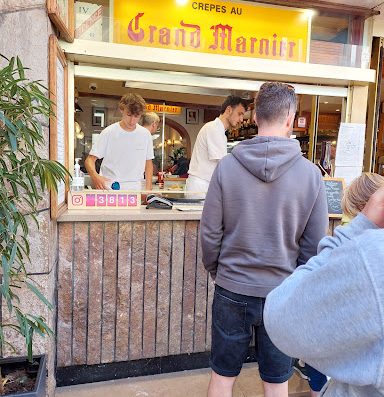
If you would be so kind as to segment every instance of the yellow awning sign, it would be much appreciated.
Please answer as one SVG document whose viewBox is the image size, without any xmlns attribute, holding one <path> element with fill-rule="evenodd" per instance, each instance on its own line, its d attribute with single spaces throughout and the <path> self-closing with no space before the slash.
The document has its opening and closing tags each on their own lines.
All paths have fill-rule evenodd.
<svg viewBox="0 0 384 397">
<path fill-rule="evenodd" d="M 216 54 L 282 60 L 306 62 L 307 58 L 311 19 L 311 14 L 306 10 L 293 9 L 222 1 L 199 2 L 188 0 L 185 5 L 178 5 L 177 0 L 161 0 L 161 8 L 159 0 L 114 0 L 114 42 L 132 45 Z"/>
<path fill-rule="evenodd" d="M 151 112 L 163 113 L 172 114 L 181 114 L 182 112 L 182 108 L 178 106 L 165 105 L 161 104 L 146 104 L 146 111 Z"/>
</svg>

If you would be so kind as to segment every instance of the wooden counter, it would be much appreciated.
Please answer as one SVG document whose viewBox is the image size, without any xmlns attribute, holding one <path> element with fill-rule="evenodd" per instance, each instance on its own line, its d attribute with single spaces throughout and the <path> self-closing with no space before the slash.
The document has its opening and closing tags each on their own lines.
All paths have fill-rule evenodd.
<svg viewBox="0 0 384 397">
<path fill-rule="evenodd" d="M 59 217 L 58 222 L 71 222 L 86 221 L 90 222 L 113 221 L 138 221 L 140 220 L 145 221 L 180 220 L 200 220 L 202 211 L 180 211 L 176 209 L 169 210 L 161 209 L 147 209 L 142 205 L 140 209 L 118 210 L 107 210 L 109 211 L 87 209 L 81 210 L 68 210 Z"/>
</svg>

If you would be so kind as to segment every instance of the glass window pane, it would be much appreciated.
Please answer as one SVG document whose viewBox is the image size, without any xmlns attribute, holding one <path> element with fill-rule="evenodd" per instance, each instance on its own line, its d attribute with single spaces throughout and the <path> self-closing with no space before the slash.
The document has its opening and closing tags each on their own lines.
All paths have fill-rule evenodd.
<svg viewBox="0 0 384 397">
<path fill-rule="evenodd" d="M 335 161 L 336 149 L 340 124 L 342 118 L 344 102 L 343 98 L 321 96 L 319 99 L 319 106 L 318 127 L 315 157 L 315 163 L 321 167 L 323 173 L 325 172 L 331 176 L 334 176 Z"/>
</svg>

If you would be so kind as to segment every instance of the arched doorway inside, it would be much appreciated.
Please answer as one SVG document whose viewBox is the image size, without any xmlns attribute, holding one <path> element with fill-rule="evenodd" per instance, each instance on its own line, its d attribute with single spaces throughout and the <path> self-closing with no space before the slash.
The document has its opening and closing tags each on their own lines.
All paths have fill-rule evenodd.
<svg viewBox="0 0 384 397">
<path fill-rule="evenodd" d="M 163 169 L 167 170 L 174 165 L 173 159 L 179 154 L 182 149 L 184 149 L 184 156 L 189 159 L 191 158 L 191 140 L 187 130 L 179 123 L 167 117 L 165 118 L 164 139 L 164 151 L 163 148 L 163 143 L 161 133 L 153 142 L 155 156 L 154 160 L 155 170 L 161 170 L 161 164 L 163 164 Z"/>
</svg>

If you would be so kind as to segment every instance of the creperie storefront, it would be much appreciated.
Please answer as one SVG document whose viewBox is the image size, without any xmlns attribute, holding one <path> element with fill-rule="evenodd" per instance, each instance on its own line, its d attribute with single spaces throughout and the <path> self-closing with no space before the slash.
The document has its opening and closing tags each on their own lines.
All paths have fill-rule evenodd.
<svg viewBox="0 0 384 397">
<path fill-rule="evenodd" d="M 156 1 L 149 1 L 142 5 L 139 12 L 131 19 L 118 25 L 114 32 L 114 39 L 116 43 L 130 44 L 151 47 L 217 54 L 235 55 L 268 59 L 305 62 L 307 58 L 308 34 L 310 30 L 311 13 L 307 11 L 295 11 L 261 7 L 250 5 L 233 6 L 193 2 L 184 8 L 174 9 L 172 2 L 168 2 L 169 12 L 165 11 L 169 18 L 162 18 L 163 25 L 155 24 L 158 16 L 152 12 L 156 9 Z M 115 17 L 123 15 L 129 16 L 134 14 L 137 8 L 135 4 L 127 2 L 114 7 Z M 281 24 L 282 19 L 287 23 Z M 268 23 L 259 23 L 266 20 Z M 216 23 L 223 20 L 226 22 Z"/>
<path fill-rule="evenodd" d="M 337 142 L 340 122 L 365 123 L 369 84 L 375 83 L 375 72 L 369 69 L 370 51 L 369 20 L 362 16 L 352 21 L 349 16 L 247 2 L 214 1 L 204 2 L 165 0 L 160 2 L 153 0 L 104 0 L 96 2 L 75 1 L 75 39 L 73 43 L 59 41 L 67 62 L 68 111 L 66 117 L 69 132 L 66 152 L 70 171 L 75 158 L 85 159 L 95 138 L 106 126 L 119 120 L 117 105 L 121 96 L 128 92 L 139 93 L 146 101 L 148 110 L 157 112 L 161 119 L 160 127 L 153 141 L 158 170 L 167 170 L 171 158 L 183 147 L 190 157 L 199 130 L 207 122 L 215 118 L 220 105 L 228 94 L 244 96 L 251 101 L 261 84 L 268 80 L 282 81 L 293 85 L 298 96 L 298 116 L 293 129 L 305 156 L 313 162 L 319 161 L 323 142 Z M 124 377 L 207 366 L 210 347 L 210 309 L 214 291 L 201 262 L 201 251 L 198 237 L 201 208 L 188 211 L 147 209 L 138 202 L 134 209 L 107 205 L 65 209 L 58 218 L 59 259 L 58 272 L 57 379 L 59 385 L 110 379 L 110 375 Z M 235 131 L 230 131 L 229 142 L 233 145 L 256 134 L 250 109 L 247 121 Z M 183 193 L 183 181 L 175 180 L 173 186 L 171 193 Z M 153 190 L 158 191 L 157 179 L 154 175 Z M 330 222 L 330 233 L 337 223 L 337 219 Z M 368 144 L 367 160 L 372 145 Z M 89 194 L 105 194 L 89 190 Z M 371 167 L 366 160 L 363 167 Z"/>
</svg>

